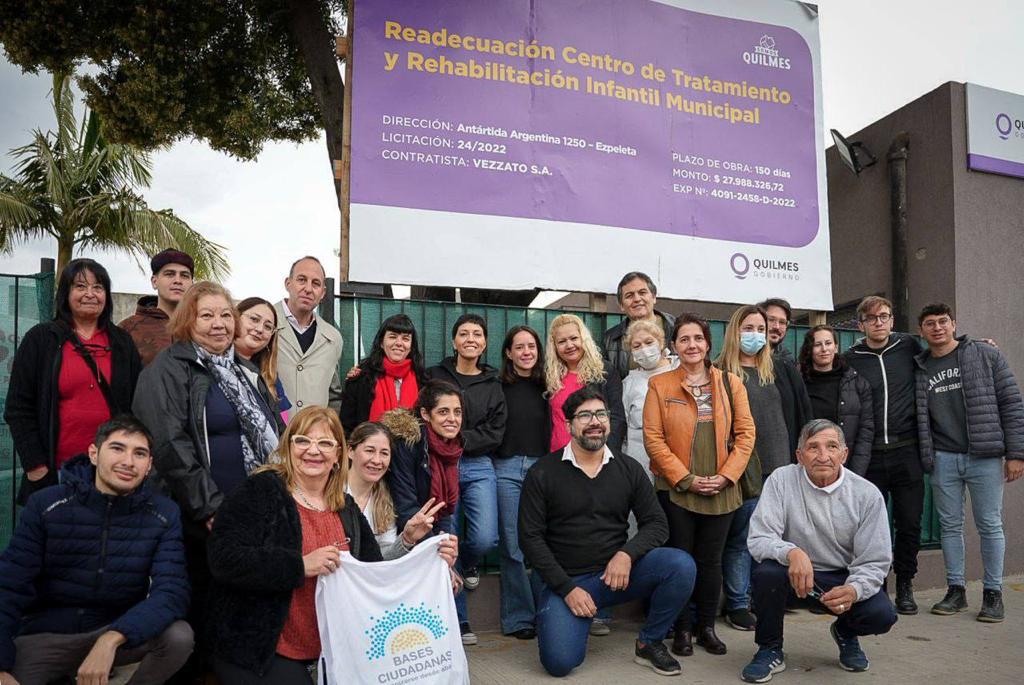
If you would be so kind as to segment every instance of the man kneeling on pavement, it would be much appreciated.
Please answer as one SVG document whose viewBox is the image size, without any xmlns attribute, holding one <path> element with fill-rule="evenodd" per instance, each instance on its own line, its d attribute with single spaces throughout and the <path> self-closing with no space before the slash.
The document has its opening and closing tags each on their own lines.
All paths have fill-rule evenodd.
<svg viewBox="0 0 1024 685">
<path fill-rule="evenodd" d="M 101 424 L 89 451 L 66 462 L 60 474 L 60 484 L 38 491 L 29 498 L 10 543 L 0 558 L 0 685 L 41 685 L 73 676 L 79 685 L 105 684 L 113 666 L 140 663 L 129 683 L 143 685 L 163 683 L 178 670 L 193 650 L 193 631 L 183 619 L 188 608 L 189 596 L 179 509 L 170 499 L 150 493 L 145 481 L 152 465 L 151 438 L 146 428 L 134 418 L 122 416 Z"/>
<path fill-rule="evenodd" d="M 800 433 L 796 454 L 798 463 L 779 468 L 766 480 L 761 498 L 749 524 L 748 548 L 756 563 L 752 573 L 752 601 L 757 620 L 755 639 L 759 650 L 740 675 L 745 682 L 764 683 L 785 669 L 783 634 L 786 599 L 791 591 L 801 598 L 811 596 L 837 617 L 829 630 L 839 649 L 839 663 L 844 670 L 858 672 L 867 670 L 870 664 L 859 644 L 858 636 L 887 633 L 898 619 L 888 595 L 880 591 L 892 563 L 892 548 L 886 508 L 879 490 L 870 482 L 843 467 L 848 453 L 842 429 L 825 418 L 808 422 Z"/>
<path fill-rule="evenodd" d="M 599 609 L 636 600 L 649 600 L 647 619 L 636 640 L 634 661 L 662 675 L 680 675 L 680 666 L 663 644 L 667 631 L 689 599 L 697 570 L 691 556 L 680 549 L 658 547 L 668 539 L 668 524 L 645 469 L 631 457 L 613 452 L 606 444 L 610 429 L 610 413 L 600 389 L 587 385 L 568 396 L 562 408 L 571 437 L 569 445 L 542 458 L 527 473 L 521 495 L 518 524 L 520 548 L 543 582 L 537 606 L 537 637 L 541 663 L 550 675 L 562 677 L 584 662 L 590 624 Z M 630 511 L 635 515 L 639 531 L 628 541 Z"/>
</svg>

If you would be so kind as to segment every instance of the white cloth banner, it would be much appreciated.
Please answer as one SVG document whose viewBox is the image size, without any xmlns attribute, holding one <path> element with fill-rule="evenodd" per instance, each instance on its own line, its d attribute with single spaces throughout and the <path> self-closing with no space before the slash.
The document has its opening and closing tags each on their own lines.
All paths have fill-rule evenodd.
<svg viewBox="0 0 1024 685">
<path fill-rule="evenodd" d="M 358 561 L 347 552 L 343 552 L 338 570 L 319 579 L 316 592 L 316 607 L 322 650 L 319 671 L 319 685 L 347 685 L 351 683 L 382 685 L 466 685 L 470 682 L 468 665 L 462 645 L 448 566 L 438 554 L 439 542 L 447 536 L 438 536 L 424 541 L 406 556 L 392 561 L 369 563 Z"/>
</svg>

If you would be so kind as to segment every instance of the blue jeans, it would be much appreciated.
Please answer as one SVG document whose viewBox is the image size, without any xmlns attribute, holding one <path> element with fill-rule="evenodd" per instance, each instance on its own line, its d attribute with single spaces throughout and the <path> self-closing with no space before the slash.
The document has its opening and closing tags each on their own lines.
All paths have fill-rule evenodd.
<svg viewBox="0 0 1024 685">
<path fill-rule="evenodd" d="M 588 591 L 598 609 L 636 600 L 649 599 L 650 608 L 645 623 L 638 636 L 640 642 L 647 644 L 663 640 L 677 615 L 687 603 L 693 588 L 696 575 L 696 566 L 689 553 L 673 548 L 655 548 L 633 564 L 627 589 L 613 592 L 600 578 L 603 570 L 573 577 L 576 586 Z M 562 597 L 543 584 L 540 593 L 537 617 L 537 637 L 541 664 L 550 675 L 558 677 L 564 676 L 584 662 L 591 619 L 573 615 Z"/>
<path fill-rule="evenodd" d="M 456 527 L 463 520 L 464 533 L 459 536 L 459 556 L 456 569 L 461 572 L 465 569 L 474 568 L 481 562 L 484 556 L 498 545 L 498 508 L 497 481 L 492 460 L 487 456 L 461 458 L 459 462 L 459 476 L 460 494 L 454 517 Z M 462 592 L 455 597 L 459 623 L 468 622 L 468 613 L 466 605 L 466 593 Z"/>
<path fill-rule="evenodd" d="M 519 547 L 517 524 L 520 495 L 523 481 L 529 468 L 538 461 L 538 457 L 513 456 L 492 459 L 497 482 L 499 533 L 500 603 L 501 629 L 504 634 L 510 634 L 522 629 L 534 627 L 536 609 L 523 556 Z"/>
<path fill-rule="evenodd" d="M 965 550 L 963 537 L 965 489 L 969 491 L 975 525 L 979 535 L 984 574 L 984 589 L 1001 590 L 1005 549 L 1002 515 L 1004 480 L 1004 461 L 1000 458 L 973 458 L 966 454 L 936 451 L 934 469 L 931 478 L 934 500 L 941 526 L 941 544 L 945 565 L 948 585 L 965 586 Z"/>
<path fill-rule="evenodd" d="M 753 497 L 745 500 L 733 516 L 723 555 L 723 581 L 727 611 L 750 608 L 750 582 L 752 559 L 747 544 L 747 538 L 750 519 L 758 502 L 759 497 Z"/>
</svg>

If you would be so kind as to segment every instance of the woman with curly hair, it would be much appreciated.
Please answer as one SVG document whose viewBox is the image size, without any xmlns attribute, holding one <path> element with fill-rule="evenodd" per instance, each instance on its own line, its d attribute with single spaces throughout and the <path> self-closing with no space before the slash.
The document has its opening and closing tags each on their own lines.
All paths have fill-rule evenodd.
<svg viewBox="0 0 1024 685">
<path fill-rule="evenodd" d="M 573 314 L 562 314 L 554 318 L 549 326 L 547 351 L 545 362 L 545 379 L 551 411 L 552 427 L 551 451 L 562 449 L 570 440 L 568 425 L 561 406 L 570 394 L 587 385 L 594 385 L 600 388 L 612 413 L 608 446 L 617 452 L 621 450 L 626 432 L 626 424 L 622 398 L 622 382 L 617 374 L 606 372 L 604 360 L 590 332 L 580 317 Z"/>
</svg>

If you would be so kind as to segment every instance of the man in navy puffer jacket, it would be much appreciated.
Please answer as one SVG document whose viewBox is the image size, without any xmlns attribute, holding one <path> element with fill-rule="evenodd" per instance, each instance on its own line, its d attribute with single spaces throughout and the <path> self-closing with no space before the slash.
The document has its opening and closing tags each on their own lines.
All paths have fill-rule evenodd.
<svg viewBox="0 0 1024 685">
<path fill-rule="evenodd" d="M 189 600 L 179 508 L 169 499 L 149 492 L 145 480 L 151 468 L 151 438 L 145 427 L 133 417 L 118 417 L 101 425 L 87 455 L 76 456 L 61 469 L 60 484 L 37 492 L 28 500 L 10 544 L 0 558 L 0 684 L 30 685 L 75 675 L 79 684 L 106 683 L 112 666 L 141 662 L 130 683 L 164 683 L 185 662 L 193 647 L 192 629 L 183 621 Z"/>
</svg>

